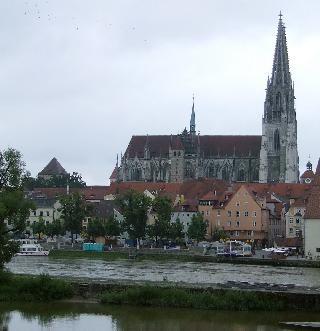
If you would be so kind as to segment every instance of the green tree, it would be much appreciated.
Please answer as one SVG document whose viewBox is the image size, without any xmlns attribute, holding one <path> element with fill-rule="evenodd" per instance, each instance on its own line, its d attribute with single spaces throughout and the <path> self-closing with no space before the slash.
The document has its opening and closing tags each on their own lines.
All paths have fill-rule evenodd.
<svg viewBox="0 0 320 331">
<path fill-rule="evenodd" d="M 149 233 L 154 235 L 151 237 L 155 237 L 156 241 L 166 239 L 168 239 L 170 232 L 170 226 L 171 228 L 170 222 L 172 210 L 172 203 L 170 198 L 163 196 L 157 196 L 152 203 L 152 207 L 154 212 L 156 216 L 154 224 L 149 226 Z"/>
<path fill-rule="evenodd" d="M 223 240 L 227 239 L 228 237 L 227 233 L 222 229 L 217 227 L 215 227 L 212 232 L 212 240 L 214 241 L 218 241 L 222 239 Z"/>
<path fill-rule="evenodd" d="M 55 236 L 63 235 L 64 234 L 64 230 L 60 220 L 58 219 L 54 219 L 52 223 L 47 224 L 45 227 L 45 234 L 50 237 L 52 238 Z"/>
<path fill-rule="evenodd" d="M 86 183 L 82 178 L 81 174 L 80 174 L 76 172 L 71 173 L 73 174 L 59 175 L 58 176 L 54 175 L 49 179 L 45 179 L 41 177 L 35 178 L 31 177 L 27 177 L 25 183 L 25 187 L 30 190 L 32 190 L 36 187 L 40 188 L 53 187 L 66 187 L 68 184 L 70 188 L 77 188 L 86 187 Z"/>
<path fill-rule="evenodd" d="M 131 190 L 117 197 L 116 202 L 120 209 L 120 211 L 124 217 L 124 220 L 122 225 L 123 231 L 126 231 L 131 239 L 142 239 L 146 236 L 146 231 L 147 215 L 152 203 L 151 199 L 142 193 Z"/>
<path fill-rule="evenodd" d="M 38 221 L 33 223 L 32 226 L 32 230 L 34 235 L 37 234 L 39 239 L 41 238 L 41 234 L 45 233 L 46 227 L 46 225 L 44 220 L 40 215 Z"/>
<path fill-rule="evenodd" d="M 119 221 L 118 221 L 113 217 L 109 217 L 105 223 L 105 230 L 106 236 L 113 237 L 119 236 L 121 233 L 121 227 Z"/>
<path fill-rule="evenodd" d="M 176 221 L 171 224 L 169 234 L 169 238 L 174 241 L 180 243 L 183 241 L 184 237 L 184 228 L 179 218 Z"/>
<path fill-rule="evenodd" d="M 25 180 L 29 175 L 25 168 L 25 164 L 22 160 L 21 153 L 11 148 L 8 149 L 0 152 L 0 268 L 3 268 L 4 263 L 9 262 L 12 257 L 19 249 L 18 244 L 11 240 L 20 233 L 25 230 L 26 220 L 29 216 L 31 209 L 34 209 L 34 205 L 30 201 L 26 199 L 23 191 L 23 187 Z"/>
<path fill-rule="evenodd" d="M 197 215 L 193 215 L 191 222 L 188 229 L 188 237 L 195 240 L 199 242 L 199 241 L 203 240 L 206 234 L 207 230 L 207 222 L 205 221 L 204 220 L 202 215 L 198 213 Z"/>
<path fill-rule="evenodd" d="M 86 217 L 91 215 L 92 210 L 91 206 L 86 203 L 84 196 L 80 195 L 77 191 L 73 193 L 68 195 L 62 196 L 59 200 L 61 207 L 58 209 L 61 213 L 61 218 L 63 225 L 66 230 L 71 232 L 71 240 L 73 244 L 73 238 L 74 234 L 79 234 L 81 230 L 82 226 L 82 222 Z"/>
<path fill-rule="evenodd" d="M 101 236 L 105 236 L 106 233 L 105 228 L 104 220 L 96 218 L 94 218 L 88 222 L 87 230 L 86 231 L 89 238 L 90 240 L 91 238 L 95 241 L 97 237 Z"/>
</svg>

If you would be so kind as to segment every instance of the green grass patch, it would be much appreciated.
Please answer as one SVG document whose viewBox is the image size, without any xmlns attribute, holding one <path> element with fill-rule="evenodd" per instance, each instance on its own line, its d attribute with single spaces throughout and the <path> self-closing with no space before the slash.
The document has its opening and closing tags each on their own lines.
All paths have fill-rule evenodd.
<svg viewBox="0 0 320 331">
<path fill-rule="evenodd" d="M 1 271 L 0 274 L 0 302 L 13 302 L 17 301 L 21 302 L 42 301 L 48 301 L 59 300 L 72 297 L 73 293 L 72 286 L 63 280 L 53 279 L 47 275 L 42 275 L 34 277 L 13 275 L 7 272 Z"/>
<path fill-rule="evenodd" d="M 123 289 L 113 290 L 103 293 L 101 297 L 101 303 L 106 304 L 122 304 L 148 306 L 166 307 L 187 308 L 218 310 L 247 311 L 248 310 L 262 310 L 266 311 L 277 310 L 283 310 L 285 307 L 285 302 L 268 296 L 262 296 L 250 291 L 222 290 L 217 290 L 211 291 L 205 290 L 201 291 L 197 290 L 165 288 L 146 286 L 134 287 Z"/>
</svg>

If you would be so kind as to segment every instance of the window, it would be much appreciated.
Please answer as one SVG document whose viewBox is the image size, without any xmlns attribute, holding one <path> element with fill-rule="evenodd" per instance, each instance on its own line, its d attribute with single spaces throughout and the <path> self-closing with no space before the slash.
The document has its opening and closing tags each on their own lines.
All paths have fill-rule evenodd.
<svg viewBox="0 0 320 331">
<path fill-rule="evenodd" d="M 207 217 L 209 215 L 209 211 L 207 209 L 206 214 Z"/>
<path fill-rule="evenodd" d="M 257 212 L 255 210 L 253 213 L 253 217 L 256 217 L 257 216 Z"/>
<path fill-rule="evenodd" d="M 27 226 L 30 226 L 30 221 L 27 221 Z"/>
<path fill-rule="evenodd" d="M 316 248 L 316 252 L 319 253 L 320 253 L 320 248 Z"/>
<path fill-rule="evenodd" d="M 280 142 L 279 131 L 277 128 L 274 133 L 274 149 L 275 151 L 279 151 L 280 149 Z"/>
<path fill-rule="evenodd" d="M 238 174 L 238 179 L 236 180 L 241 181 L 245 181 L 245 173 L 244 169 L 239 169 Z"/>
<path fill-rule="evenodd" d="M 228 217 L 231 217 L 232 216 L 232 212 L 229 210 L 228 211 Z"/>
<path fill-rule="evenodd" d="M 204 211 L 201 211 L 201 214 L 204 215 Z"/>
<path fill-rule="evenodd" d="M 251 231 L 247 231 L 247 236 L 251 236 Z"/>
<path fill-rule="evenodd" d="M 293 228 L 289 228 L 289 233 L 292 234 L 293 234 Z"/>
<path fill-rule="evenodd" d="M 257 222 L 255 221 L 253 221 L 252 224 L 253 227 L 256 227 L 257 226 Z"/>
<path fill-rule="evenodd" d="M 231 224 L 231 221 L 228 221 L 227 223 L 227 227 L 228 225 L 230 228 Z"/>
<path fill-rule="evenodd" d="M 236 202 L 236 206 L 240 206 L 240 202 L 238 202 L 240 201 Z"/>
<path fill-rule="evenodd" d="M 240 211 L 236 211 L 236 217 L 240 217 Z"/>
<path fill-rule="evenodd" d="M 50 212 L 48 210 L 46 214 L 48 215 L 46 216 L 50 216 Z"/>
<path fill-rule="evenodd" d="M 300 223 L 300 219 L 298 217 L 296 220 L 296 224 L 299 224 Z"/>
<path fill-rule="evenodd" d="M 220 219 L 217 220 L 217 225 L 220 226 L 221 224 L 220 223 Z"/>
<path fill-rule="evenodd" d="M 244 214 L 245 217 L 248 217 L 249 216 L 249 212 L 247 211 L 245 211 Z"/>
<path fill-rule="evenodd" d="M 33 215 L 36 216 L 36 211 L 35 212 L 34 210 Z"/>
<path fill-rule="evenodd" d="M 240 227 L 240 221 L 236 221 L 236 227 Z"/>
<path fill-rule="evenodd" d="M 51 222 L 48 221 L 46 221 L 46 225 L 47 225 Z"/>
<path fill-rule="evenodd" d="M 291 223 L 292 225 L 293 221 L 293 217 L 290 217 L 289 219 L 289 223 Z"/>
<path fill-rule="evenodd" d="M 219 209 L 217 212 L 217 216 L 220 216 L 221 215 L 221 211 Z"/>
<path fill-rule="evenodd" d="M 239 231 L 235 231 L 235 236 L 239 236 L 240 234 L 240 232 Z"/>
<path fill-rule="evenodd" d="M 40 211 L 39 216 L 42 217 L 43 215 L 43 211 Z"/>
</svg>

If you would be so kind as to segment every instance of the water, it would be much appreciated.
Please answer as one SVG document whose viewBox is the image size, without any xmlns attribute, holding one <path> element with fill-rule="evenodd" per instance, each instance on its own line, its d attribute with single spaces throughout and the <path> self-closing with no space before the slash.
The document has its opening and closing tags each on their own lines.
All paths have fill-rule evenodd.
<svg viewBox="0 0 320 331">
<path fill-rule="evenodd" d="M 288 329 L 282 328 L 277 324 L 281 321 L 317 321 L 318 314 L 290 312 L 280 313 L 248 312 L 224 312 L 178 309 L 163 309 L 139 307 L 113 306 L 106 306 L 90 304 L 33 304 L 9 306 L 0 304 L 0 330 L 17 331 L 42 331 L 46 330 L 55 331 L 73 330 L 80 331 L 94 330 L 105 331 L 203 331 L 209 330 L 222 331 L 283 331 Z"/>
<path fill-rule="evenodd" d="M 280 267 L 232 264 L 222 263 L 208 263 L 165 261 L 166 262 L 152 261 L 120 260 L 114 261 L 109 261 L 86 259 L 53 259 L 46 257 L 29 257 L 17 256 L 6 267 L 11 271 L 18 274 L 32 274 L 32 275 L 44 273 L 54 276 L 88 279 L 99 281 L 113 280 L 160 281 L 166 279 L 171 282 L 179 282 L 205 284 L 211 284 L 224 283 L 228 281 L 246 281 L 252 283 L 289 284 L 295 284 L 296 286 L 311 287 L 320 289 L 320 269 L 316 268 Z"/>
</svg>

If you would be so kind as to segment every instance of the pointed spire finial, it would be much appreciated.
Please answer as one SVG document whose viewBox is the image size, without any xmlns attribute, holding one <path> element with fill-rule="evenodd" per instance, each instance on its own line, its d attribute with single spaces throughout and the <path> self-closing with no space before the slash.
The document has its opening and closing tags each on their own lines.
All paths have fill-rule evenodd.
<svg viewBox="0 0 320 331">
<path fill-rule="evenodd" d="M 279 16 L 279 20 L 282 20 L 282 15 L 283 17 L 281 10 L 280 11 L 280 12 L 278 16 Z"/>
</svg>

